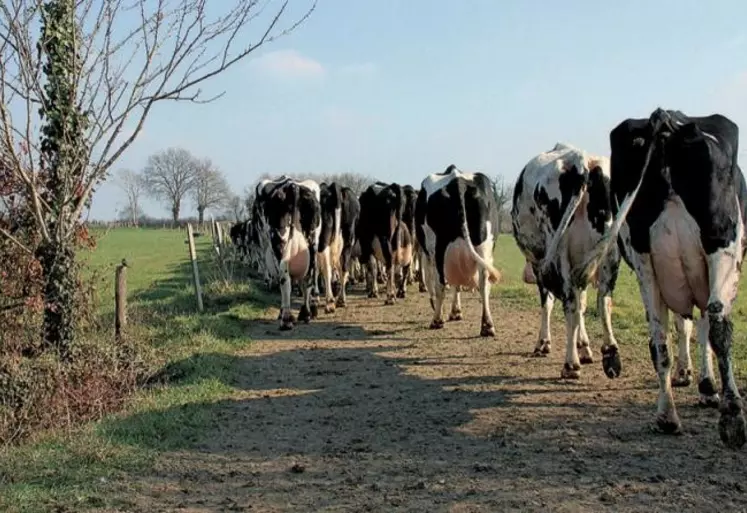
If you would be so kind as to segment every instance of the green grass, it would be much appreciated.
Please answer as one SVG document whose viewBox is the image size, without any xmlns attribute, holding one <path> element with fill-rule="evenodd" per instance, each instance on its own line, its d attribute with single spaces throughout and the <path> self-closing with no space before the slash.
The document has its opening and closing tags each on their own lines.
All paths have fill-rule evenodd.
<svg viewBox="0 0 747 513">
<path fill-rule="evenodd" d="M 216 421 L 203 405 L 237 398 L 235 352 L 250 343 L 245 334 L 247 321 L 267 306 L 268 298 L 247 285 L 224 288 L 206 286 L 205 313 L 197 315 L 184 231 L 119 229 L 101 235 L 97 249 L 87 256 L 92 270 L 101 272 L 104 279 L 100 288 L 102 317 L 111 324 L 113 301 L 113 269 L 123 258 L 127 258 L 131 334 L 152 347 L 154 363 L 169 380 L 141 390 L 133 396 L 123 411 L 66 433 L 47 433 L 21 447 L 9 448 L 0 452 L 0 512 L 79 511 L 108 504 L 111 481 L 126 480 L 127 474 L 149 468 L 159 452 L 193 446 L 210 431 Z M 493 289 L 494 300 L 516 309 L 539 309 L 536 288 L 521 281 L 524 260 L 510 236 L 500 236 L 495 263 L 503 271 L 504 281 Z M 620 344 L 645 346 L 647 338 L 645 319 L 635 278 L 623 264 L 614 297 L 613 325 Z M 742 376 L 747 358 L 745 338 L 747 299 L 741 296 L 735 311 L 735 365 Z M 210 250 L 209 237 L 197 238 L 204 282 L 210 282 L 209 262 Z M 596 325 L 596 293 L 591 291 L 588 300 L 589 327 Z M 563 309 L 558 303 L 554 314 L 560 321 Z"/>
<path fill-rule="evenodd" d="M 99 271 L 103 278 L 100 286 L 101 316 L 110 327 L 113 322 L 114 267 L 125 257 L 128 263 L 129 328 L 132 336 L 144 341 L 153 348 L 154 365 L 170 378 L 167 385 L 152 385 L 135 394 L 124 411 L 66 433 L 47 433 L 21 447 L 0 450 L 0 512 L 76 511 L 103 505 L 108 483 L 119 476 L 150 465 L 158 450 L 167 450 L 197 439 L 210 427 L 211 420 L 203 410 L 177 407 L 194 403 L 202 404 L 232 398 L 237 391 L 231 384 L 235 382 L 235 371 L 230 355 L 249 342 L 244 334 L 247 320 L 266 307 L 266 297 L 246 285 L 210 287 L 210 237 L 196 238 L 204 288 L 205 313 L 197 315 L 185 231 L 118 229 L 100 235 L 98 248 L 87 256 L 91 271 Z M 139 437 L 158 441 L 156 450 L 143 449 L 136 444 Z M 129 417 L 140 420 L 121 421 Z M 160 412 L 149 417 L 147 412 Z M 225 355 L 224 359 L 209 355 Z"/>
</svg>

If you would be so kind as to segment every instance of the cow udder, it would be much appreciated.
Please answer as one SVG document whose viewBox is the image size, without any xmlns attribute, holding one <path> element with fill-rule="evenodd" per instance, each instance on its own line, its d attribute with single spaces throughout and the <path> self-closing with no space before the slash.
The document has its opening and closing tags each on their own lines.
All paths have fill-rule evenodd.
<svg viewBox="0 0 747 513">
<path fill-rule="evenodd" d="M 466 241 L 460 238 L 448 245 L 445 253 L 444 262 L 444 276 L 447 283 L 453 286 L 460 286 L 468 288 L 474 288 L 478 286 L 479 275 L 478 273 L 479 267 L 470 251 Z"/>
</svg>

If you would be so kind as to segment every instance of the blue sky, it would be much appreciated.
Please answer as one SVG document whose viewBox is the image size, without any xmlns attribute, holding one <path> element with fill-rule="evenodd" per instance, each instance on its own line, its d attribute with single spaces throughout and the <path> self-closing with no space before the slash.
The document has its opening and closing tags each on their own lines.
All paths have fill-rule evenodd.
<svg viewBox="0 0 747 513">
<path fill-rule="evenodd" d="M 659 105 L 695 115 L 720 112 L 747 129 L 747 2 L 735 0 L 631 0 L 627 2 L 571 0 L 558 1 L 518 0 L 320 0 L 316 12 L 297 31 L 270 44 L 207 85 L 208 92 L 227 91 L 224 97 L 209 105 L 160 104 L 150 116 L 141 135 L 115 168 L 142 169 L 149 154 L 169 146 L 181 146 L 201 157 L 210 157 L 226 174 L 237 193 L 262 174 L 357 171 L 385 181 L 418 184 L 426 174 L 441 171 L 450 164 L 514 181 L 527 159 L 563 140 L 592 152 L 609 154 L 608 131 L 626 117 L 645 117 Z M 125 203 L 115 185 L 108 181 L 94 196 L 91 218 L 111 220 Z M 144 206 L 148 215 L 165 216 L 168 210 L 149 200 Z M 747 148 L 742 134 L 742 160 Z M 193 207 L 187 203 L 185 214 L 192 214 Z"/>
</svg>

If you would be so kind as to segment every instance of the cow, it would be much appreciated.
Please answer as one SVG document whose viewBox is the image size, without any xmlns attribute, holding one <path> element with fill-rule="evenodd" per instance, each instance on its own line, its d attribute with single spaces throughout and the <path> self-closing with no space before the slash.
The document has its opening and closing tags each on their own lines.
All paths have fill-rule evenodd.
<svg viewBox="0 0 747 513">
<path fill-rule="evenodd" d="M 648 322 L 651 359 L 658 378 L 656 427 L 662 433 L 681 433 L 682 426 L 675 406 L 670 379 L 671 363 L 667 340 L 669 311 L 689 318 L 696 307 L 701 312 L 697 324 L 701 371 L 698 387 L 702 404 L 720 407 L 719 432 L 722 441 L 729 447 L 740 448 L 746 441 L 746 427 L 742 399 L 736 385 L 732 363 L 732 323 L 730 318 L 737 291 L 746 246 L 744 220 L 747 213 L 747 185 L 737 162 L 739 130 L 734 122 L 719 113 L 694 118 L 679 111 L 657 108 L 648 119 L 626 119 L 611 130 L 611 193 L 613 200 L 614 222 L 579 273 L 587 276 L 594 272 L 614 244 L 621 246 L 636 275 Z M 717 357 L 723 397 L 718 397 L 708 345 Z"/>
<path fill-rule="evenodd" d="M 443 173 L 430 174 L 422 181 L 415 211 L 416 223 L 416 235 L 420 247 L 422 268 L 425 273 L 433 314 L 430 329 L 444 328 L 443 303 L 446 285 L 454 287 L 454 299 L 449 320 L 458 320 L 462 318 L 459 297 L 459 289 L 479 287 L 482 304 L 481 337 L 495 336 L 495 328 L 489 306 L 490 285 L 500 280 L 500 273 L 493 265 L 493 254 L 496 242 L 494 230 L 497 212 L 490 179 L 481 172 L 467 173 L 459 170 L 451 163 Z"/>
<path fill-rule="evenodd" d="M 324 280 L 324 285 L 326 300 L 325 312 L 330 313 L 334 312 L 336 306 L 345 307 L 347 303 L 345 289 L 349 275 L 352 248 L 355 243 L 355 229 L 360 209 L 358 200 L 351 189 L 335 183 L 327 184 L 323 182 L 320 186 L 320 191 L 322 218 L 322 228 L 319 245 L 319 264 Z M 337 279 L 332 279 L 334 273 Z"/>
<path fill-rule="evenodd" d="M 414 238 L 415 230 L 415 209 L 417 202 L 418 191 L 409 184 L 402 187 L 405 200 L 405 205 L 403 213 L 403 221 L 407 226 L 411 234 L 413 234 L 413 262 L 407 277 L 407 283 L 412 284 L 417 278 L 419 285 L 419 292 L 423 293 L 427 291 L 425 280 L 423 276 L 422 269 L 420 262 L 420 251 L 416 236 Z"/>
<path fill-rule="evenodd" d="M 263 231 L 269 243 L 264 250 L 265 262 L 271 274 L 279 277 L 281 293 L 281 305 L 279 318 L 281 330 L 291 330 L 296 320 L 291 311 L 292 279 L 303 283 L 304 298 L 298 317 L 299 321 L 307 323 L 318 315 L 318 261 L 317 256 L 322 228 L 319 184 L 311 180 L 298 181 L 285 176 L 275 180 L 262 180 L 257 187 L 256 214 L 261 216 L 261 225 L 265 227 Z"/>
<path fill-rule="evenodd" d="M 609 378 L 617 377 L 621 370 L 618 345 L 613 333 L 611 321 L 612 294 L 617 279 L 620 259 L 618 252 L 611 252 L 596 276 L 585 282 L 572 282 L 572 271 L 588 259 L 588 250 L 598 242 L 611 222 L 612 216 L 609 193 L 609 158 L 590 154 L 566 143 L 557 143 L 551 150 L 542 152 L 528 161 L 519 175 L 515 184 L 511 212 L 513 236 L 527 263 L 523 274 L 525 283 L 537 282 L 542 312 L 539 335 L 533 356 L 546 356 L 551 350 L 550 321 L 555 298 L 562 300 L 567 332 L 565 361 L 561 373 L 562 379 L 579 379 L 581 364 L 594 363 L 584 318 L 589 281 L 594 282 L 598 288 L 597 306 L 602 322 L 604 341 L 601 350 Z"/>
<path fill-rule="evenodd" d="M 395 304 L 395 298 L 406 298 L 406 280 L 412 261 L 412 234 L 403 220 L 405 201 L 402 187 L 395 183 L 389 184 L 377 182 L 367 188 L 360 196 L 360 216 L 358 222 L 357 237 L 361 248 L 359 260 L 363 266 L 367 266 L 366 278 L 369 297 L 378 297 L 378 269 L 380 263 L 386 271 L 386 297 L 385 304 L 390 305 Z M 395 291 L 395 275 L 400 269 L 402 278 Z"/>
</svg>

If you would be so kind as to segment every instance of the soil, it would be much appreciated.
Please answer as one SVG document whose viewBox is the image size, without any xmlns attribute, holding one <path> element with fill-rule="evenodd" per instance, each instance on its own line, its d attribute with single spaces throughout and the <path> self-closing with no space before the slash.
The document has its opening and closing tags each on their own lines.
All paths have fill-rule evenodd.
<svg viewBox="0 0 747 513">
<path fill-rule="evenodd" d="M 148 475 L 134 476 L 120 489 L 128 511 L 169 512 L 245 511 L 258 512 L 446 512 L 553 511 L 557 512 L 747 511 L 745 472 L 747 449 L 732 452 L 721 443 L 717 433 L 718 410 L 697 407 L 697 385 L 675 389 L 675 398 L 685 431 L 679 437 L 652 432 L 656 400 L 656 381 L 645 343 L 622 340 L 623 376 L 612 381 L 601 370 L 599 319 L 586 318 L 596 357 L 576 382 L 560 380 L 564 349 L 564 325 L 553 322 L 553 350 L 547 358 L 531 358 L 539 324 L 539 311 L 504 307 L 498 297 L 491 301 L 498 336 L 480 339 L 480 304 L 476 293 L 463 294 L 464 319 L 430 331 L 431 311 L 427 297 L 412 286 L 408 298 L 386 307 L 383 299 L 366 299 L 359 290 L 348 296 L 349 306 L 285 333 L 278 330 L 276 308 L 250 324 L 248 336 L 254 341 L 236 358 L 242 399 L 209 405 L 216 428 L 192 449 L 165 453 Z"/>
</svg>

